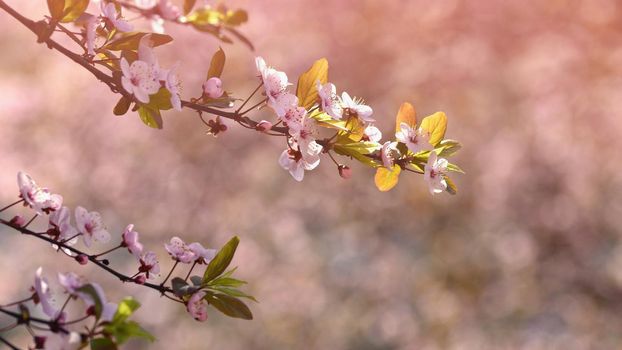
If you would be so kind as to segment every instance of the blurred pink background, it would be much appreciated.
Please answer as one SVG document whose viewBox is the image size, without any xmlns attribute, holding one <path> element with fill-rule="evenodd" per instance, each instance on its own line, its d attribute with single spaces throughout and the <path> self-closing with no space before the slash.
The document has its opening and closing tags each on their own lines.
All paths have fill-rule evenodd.
<svg viewBox="0 0 622 350">
<path fill-rule="evenodd" d="M 225 318 L 212 309 L 206 324 L 195 323 L 181 308 L 140 287 L 120 284 L 91 266 L 79 266 L 39 242 L 0 227 L 0 303 L 26 296 L 36 268 L 43 265 L 50 278 L 60 271 L 75 271 L 105 285 L 112 300 L 131 294 L 144 303 L 135 318 L 158 337 L 157 343 L 132 342 L 131 349 L 613 349 L 622 345 L 622 185 L 621 164 L 622 56 L 622 11 L 615 0 L 495 1 L 336 1 L 324 2 L 231 0 L 226 5 L 248 9 L 251 21 L 241 29 L 257 47 L 253 53 L 239 43 L 224 46 L 228 59 L 223 78 L 226 89 L 243 98 L 256 86 L 253 58 L 256 54 L 294 79 L 316 59 L 325 56 L 330 62 L 330 80 L 341 89 L 364 98 L 374 109 L 379 128 L 388 136 L 400 102 L 411 101 L 421 117 L 442 109 L 449 117 L 448 137 L 462 141 L 464 148 L 454 159 L 468 174 L 455 177 L 460 194 L 430 197 L 422 177 L 409 174 L 390 193 L 379 193 L 373 185 L 373 170 L 354 165 L 354 179 L 343 181 L 328 158 L 299 184 L 277 165 L 283 141 L 233 126 L 218 139 L 204 135 L 195 114 L 168 112 L 162 132 L 146 128 L 134 113 L 119 118 L 111 114 L 117 98 L 86 71 L 34 41 L 35 37 L 6 14 L 0 12 L 0 203 L 10 203 L 17 194 L 15 174 L 24 169 L 39 182 L 64 195 L 67 204 L 100 211 L 110 231 L 119 235 L 127 223 L 134 223 L 146 245 L 158 253 L 164 271 L 172 265 L 162 246 L 173 234 L 217 248 L 235 233 L 242 239 L 234 264 L 260 303 L 251 305 L 256 319 L 249 322 Z M 167 29 L 177 40 L 156 50 L 164 67 L 180 60 L 185 97 L 196 96 L 213 52 L 221 45 L 212 37 L 170 24 Z M 8 1 L 37 20 L 46 13 L 45 1 Z M 133 269 L 131 257 L 119 251 L 117 266 Z M 253 115 L 257 119 L 272 117 L 265 111 Z"/>
</svg>

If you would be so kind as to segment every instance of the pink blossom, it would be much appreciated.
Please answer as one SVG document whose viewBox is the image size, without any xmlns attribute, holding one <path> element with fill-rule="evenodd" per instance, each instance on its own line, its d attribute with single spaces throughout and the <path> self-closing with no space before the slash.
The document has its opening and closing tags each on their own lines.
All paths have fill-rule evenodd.
<svg viewBox="0 0 622 350">
<path fill-rule="evenodd" d="M 159 274 L 160 269 L 156 254 L 152 251 L 148 251 L 140 256 L 139 261 L 141 265 L 139 268 L 139 272 L 142 272 L 146 274 L 147 279 L 152 279 L 156 277 L 155 275 Z"/>
<path fill-rule="evenodd" d="M 205 81 L 202 85 L 202 86 L 204 94 L 210 98 L 216 99 L 222 96 L 224 92 L 222 86 L 222 82 L 220 78 L 216 77 L 212 77 Z"/>
<path fill-rule="evenodd" d="M 85 208 L 78 206 L 75 210 L 76 221 L 78 232 L 82 234 L 84 243 L 88 247 L 90 247 L 93 241 L 104 243 L 108 242 L 110 239 L 110 234 L 106 229 L 98 212 L 88 212 Z"/>
<path fill-rule="evenodd" d="M 322 146 L 317 143 L 315 139 L 318 135 L 317 124 L 314 119 L 304 117 L 301 121 L 298 129 L 290 130 L 290 132 L 301 153 L 303 160 L 310 164 L 313 169 L 320 163 L 319 155 L 322 150 Z"/>
<path fill-rule="evenodd" d="M 115 303 L 108 302 L 105 294 L 102 287 L 96 283 L 92 282 L 88 284 L 90 284 L 95 291 L 101 303 L 102 307 L 102 312 L 100 320 L 104 322 L 110 322 L 113 318 L 116 311 L 119 306 Z M 77 294 L 85 303 L 89 307 L 94 307 L 95 303 L 91 295 L 83 292 L 78 291 Z"/>
<path fill-rule="evenodd" d="M 121 69 L 123 74 L 121 82 L 124 89 L 129 93 L 134 95 L 137 100 L 143 103 L 149 103 L 149 95 L 157 93 L 161 85 L 159 81 L 158 76 L 152 67 L 146 62 L 138 60 L 134 61 L 131 66 L 123 56 L 120 62 Z"/>
<path fill-rule="evenodd" d="M 82 339 L 79 333 L 75 332 L 71 332 L 68 334 L 61 332 L 56 333 L 51 333 L 44 338 L 44 350 L 76 350 L 80 348 L 82 344 Z"/>
<path fill-rule="evenodd" d="M 422 151 L 429 151 L 433 149 L 432 145 L 429 142 L 429 133 L 425 132 L 421 128 L 417 129 L 411 127 L 407 124 L 402 122 L 400 125 L 400 130 L 395 134 L 396 140 L 405 144 L 410 151 L 416 154 Z"/>
<path fill-rule="evenodd" d="M 36 303 L 40 303 L 45 314 L 50 317 L 54 319 L 59 316 L 59 311 L 51 305 L 52 297 L 48 282 L 46 278 L 42 276 L 42 267 L 39 267 L 36 271 L 34 284 L 34 288 L 36 295 Z"/>
<path fill-rule="evenodd" d="M 278 71 L 271 67 L 268 67 L 262 57 L 256 57 L 256 66 L 261 76 L 262 81 L 264 86 L 269 105 L 275 103 L 277 98 L 283 93 L 284 93 L 288 85 L 289 85 L 287 76 L 284 72 Z"/>
<path fill-rule="evenodd" d="M 100 23 L 100 19 L 94 16 L 90 16 L 87 21 L 85 29 L 86 37 L 86 41 L 87 51 L 88 55 L 94 56 L 96 54 L 94 48 L 95 47 L 96 31 L 97 27 Z"/>
<path fill-rule="evenodd" d="M 135 6 L 143 10 L 148 10 L 154 8 L 157 4 L 158 6 L 158 0 L 134 0 L 134 2 Z"/>
<path fill-rule="evenodd" d="M 25 204 L 34 209 L 38 214 L 49 213 L 58 209 L 62 206 L 63 198 L 59 195 L 50 193 L 48 189 L 39 187 L 29 175 L 20 171 L 17 175 L 17 181 L 20 192 L 20 196 L 25 202 Z"/>
<path fill-rule="evenodd" d="M 182 13 L 178 6 L 176 6 L 168 0 L 160 0 L 158 4 L 158 9 L 161 16 L 163 18 L 166 20 L 174 21 L 178 19 L 182 14 Z"/>
<path fill-rule="evenodd" d="M 372 122 L 376 121 L 371 117 L 373 111 L 370 107 L 359 102 L 351 98 L 347 92 L 342 92 L 342 98 L 343 116 L 354 117 L 358 118 L 364 122 Z"/>
<path fill-rule="evenodd" d="M 77 290 L 78 289 L 83 286 L 85 282 L 83 278 L 75 273 L 69 272 L 65 274 L 61 273 L 58 273 L 58 278 L 59 282 L 63 287 L 67 293 L 72 295 L 76 294 Z"/>
<path fill-rule="evenodd" d="M 429 189 L 431 194 L 441 193 L 447 189 L 447 183 L 445 179 L 445 173 L 447 168 L 448 162 L 445 158 L 438 158 L 436 153 L 432 151 L 429 156 L 428 161 L 425 167 L 424 172 L 424 178 L 426 182 L 428 182 Z"/>
<path fill-rule="evenodd" d="M 327 83 L 323 85 L 318 81 L 317 84 L 318 95 L 320 99 L 320 104 L 321 110 L 330 115 L 333 119 L 340 120 L 343 115 L 343 109 L 336 93 L 336 89 L 335 85 L 331 83 Z"/>
<path fill-rule="evenodd" d="M 128 251 L 136 257 L 139 258 L 139 257 L 143 250 L 143 245 L 139 241 L 139 236 L 138 232 L 134 231 L 134 225 L 130 223 L 125 229 L 122 235 L 122 245 L 128 249 Z"/>
<path fill-rule="evenodd" d="M 302 181 L 304 177 L 304 170 L 312 170 L 318 166 L 320 162 L 319 154 L 321 153 L 321 145 L 319 148 L 313 147 L 309 147 L 307 151 L 311 152 L 304 155 L 298 148 L 298 146 L 294 140 L 290 145 L 290 148 L 283 151 L 279 158 L 279 163 L 283 169 L 289 171 L 290 175 L 297 181 Z"/>
<path fill-rule="evenodd" d="M 56 230 L 59 235 L 57 239 L 62 241 L 70 238 L 74 236 L 78 233 L 75 227 L 72 226 L 70 220 L 71 222 L 70 210 L 65 206 L 64 206 L 50 214 L 49 219 L 49 223 L 48 225 L 49 229 Z M 77 239 L 77 238 L 76 238 L 69 242 L 65 242 L 69 245 L 74 245 Z"/>
<path fill-rule="evenodd" d="M 197 258 L 196 254 L 188 247 L 185 242 L 178 237 L 172 237 L 169 244 L 165 244 L 165 248 L 172 258 L 182 263 L 188 264 L 194 262 Z"/>
<path fill-rule="evenodd" d="M 364 133 L 364 138 L 372 142 L 374 142 L 379 143 L 382 138 L 382 134 L 378 128 L 372 125 L 370 125 L 365 128 Z"/>
<path fill-rule="evenodd" d="M 133 26 L 126 21 L 121 19 L 117 14 L 115 4 L 111 2 L 106 4 L 102 0 L 101 5 L 101 9 L 102 15 L 107 24 L 108 24 L 115 28 L 120 32 L 128 32 L 132 30 Z"/>
<path fill-rule="evenodd" d="M 263 132 L 265 132 L 269 131 L 273 127 L 273 123 L 269 121 L 263 120 L 261 120 L 256 126 L 256 130 Z"/>
<path fill-rule="evenodd" d="M 208 264 L 215 256 L 217 252 L 215 249 L 207 249 L 203 247 L 200 243 L 194 242 L 188 246 L 191 251 L 196 255 L 196 262 L 200 264 Z"/>
<path fill-rule="evenodd" d="M 195 320 L 203 322 L 207 319 L 207 302 L 203 299 L 206 294 L 204 291 L 199 291 L 194 293 L 188 301 L 187 306 L 187 310 L 190 314 Z"/>
<path fill-rule="evenodd" d="M 171 93 L 170 101 L 172 106 L 175 110 L 180 111 L 182 110 L 180 92 L 181 94 L 181 84 L 176 73 L 176 70 L 180 64 L 176 63 L 171 69 L 166 72 L 166 76 L 164 80 L 166 89 Z"/>
</svg>

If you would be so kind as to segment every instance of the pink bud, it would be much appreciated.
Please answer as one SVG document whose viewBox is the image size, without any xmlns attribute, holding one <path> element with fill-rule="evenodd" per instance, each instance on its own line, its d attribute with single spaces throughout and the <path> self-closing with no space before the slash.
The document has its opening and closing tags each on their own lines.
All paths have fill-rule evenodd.
<svg viewBox="0 0 622 350">
<path fill-rule="evenodd" d="M 26 221 L 24 217 L 20 215 L 16 215 L 10 220 L 9 224 L 10 224 L 17 227 L 21 227 L 25 225 Z"/>
<path fill-rule="evenodd" d="M 265 132 L 271 129 L 273 125 L 271 122 L 265 120 L 261 120 L 256 126 L 256 130 L 257 130 L 261 132 Z"/>
<path fill-rule="evenodd" d="M 352 172 L 351 168 L 345 165 L 340 164 L 338 167 L 339 174 L 342 178 L 347 179 L 351 178 L 352 174 Z"/>
<path fill-rule="evenodd" d="M 36 336 L 34 337 L 35 345 L 35 349 L 43 349 L 45 348 L 45 344 L 46 338 L 45 336 Z"/>
<path fill-rule="evenodd" d="M 208 96 L 209 98 L 213 98 L 215 99 L 220 97 L 223 95 L 222 82 L 220 78 L 216 77 L 212 77 L 203 83 L 203 90 L 204 94 Z"/>
<path fill-rule="evenodd" d="M 86 265 L 88 262 L 88 257 L 84 254 L 78 254 L 75 258 L 75 259 L 78 263 L 82 265 Z"/>
<path fill-rule="evenodd" d="M 142 274 L 134 278 L 134 282 L 141 285 L 145 283 L 146 281 L 146 276 Z"/>
</svg>

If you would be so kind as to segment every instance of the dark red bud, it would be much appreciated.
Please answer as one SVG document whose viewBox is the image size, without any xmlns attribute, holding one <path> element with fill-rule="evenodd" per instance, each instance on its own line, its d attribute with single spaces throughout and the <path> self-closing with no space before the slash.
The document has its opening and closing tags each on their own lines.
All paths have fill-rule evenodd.
<svg viewBox="0 0 622 350">
<path fill-rule="evenodd" d="M 338 167 L 339 174 L 342 178 L 347 179 L 351 178 L 352 174 L 352 172 L 351 168 L 345 165 L 340 164 Z"/>
<path fill-rule="evenodd" d="M 78 254 L 75 258 L 76 261 L 82 265 L 86 265 L 88 262 L 88 256 L 87 256 L 84 254 Z"/>
</svg>

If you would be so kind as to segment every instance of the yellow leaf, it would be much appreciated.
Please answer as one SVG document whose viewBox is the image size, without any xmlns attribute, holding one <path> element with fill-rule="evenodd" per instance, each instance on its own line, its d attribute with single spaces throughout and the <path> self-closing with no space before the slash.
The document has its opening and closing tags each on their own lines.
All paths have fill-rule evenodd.
<svg viewBox="0 0 622 350">
<path fill-rule="evenodd" d="M 448 176 L 444 175 L 444 178 L 447 184 L 447 188 L 446 191 L 451 194 L 453 195 L 457 194 L 457 188 L 455 184 Z"/>
<path fill-rule="evenodd" d="M 66 23 L 73 22 L 84 13 L 89 4 L 89 0 L 65 0 L 64 9 L 64 15 L 60 22 Z"/>
<path fill-rule="evenodd" d="M 426 117 L 422 120 L 421 127 L 424 131 L 427 131 L 430 135 L 429 143 L 435 146 L 443 140 L 447 125 L 447 118 L 444 112 L 438 112 Z"/>
<path fill-rule="evenodd" d="M 399 179 L 399 175 L 401 171 L 400 165 L 393 165 L 392 170 L 387 169 L 386 167 L 382 167 L 378 168 L 375 177 L 375 183 L 377 187 L 380 191 L 385 192 L 390 190 L 397 185 Z"/>
<path fill-rule="evenodd" d="M 298 81 L 296 92 L 296 94 L 299 99 L 299 104 L 307 109 L 311 108 L 318 98 L 317 86 L 317 82 L 324 84 L 328 81 L 328 62 L 324 57 L 314 62 L 311 68 L 301 75 Z"/>
<path fill-rule="evenodd" d="M 52 18 L 56 20 L 58 20 L 62 17 L 64 13 L 65 1 L 63 0 L 47 0 L 48 7 Z"/>
<path fill-rule="evenodd" d="M 401 106 L 396 117 L 396 132 L 401 130 L 400 124 L 405 123 L 414 129 L 416 126 L 416 112 L 414 106 L 408 102 L 404 102 Z"/>
<path fill-rule="evenodd" d="M 224 68 L 226 57 L 224 52 L 221 47 L 220 49 L 213 55 L 208 72 L 207 79 L 214 77 L 220 77 Z"/>
</svg>

